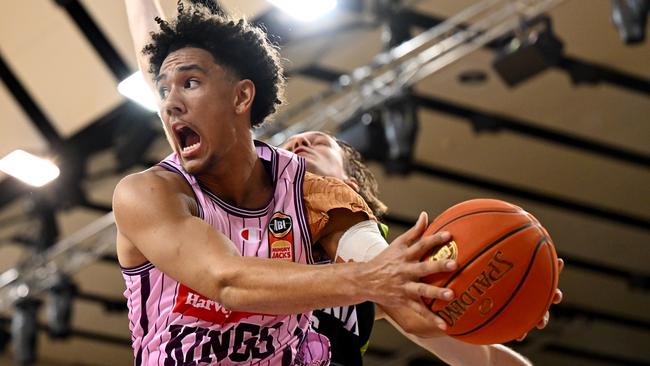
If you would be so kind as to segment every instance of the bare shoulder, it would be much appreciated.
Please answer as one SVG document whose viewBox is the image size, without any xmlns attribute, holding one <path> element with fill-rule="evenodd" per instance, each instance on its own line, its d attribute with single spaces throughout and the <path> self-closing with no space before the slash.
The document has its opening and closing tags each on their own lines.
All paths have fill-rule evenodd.
<svg viewBox="0 0 650 366">
<path fill-rule="evenodd" d="M 119 232 L 125 233 L 133 229 L 138 229 L 138 225 L 151 220 L 161 220 L 170 216 L 187 215 L 194 215 L 196 210 L 196 203 L 191 188 L 183 178 L 179 175 L 159 167 L 155 167 L 144 171 L 126 176 L 116 186 L 113 197 L 113 208 Z"/>
<path fill-rule="evenodd" d="M 129 175 L 123 178 L 116 186 L 113 197 L 113 207 L 117 214 L 120 211 L 140 205 L 148 205 L 165 204 L 171 199 L 177 198 L 192 197 L 192 193 L 191 189 L 184 179 L 179 175 L 159 167 L 154 167 L 147 170 Z"/>
<path fill-rule="evenodd" d="M 170 218 L 191 214 L 193 205 L 191 189 L 180 175 L 155 167 L 144 171 L 126 176 L 116 186 L 113 197 L 113 208 L 118 231 L 117 236 L 117 250 L 120 263 L 123 267 L 134 267 L 148 261 L 138 248 L 138 238 L 155 229 L 157 224 L 167 222 Z"/>
<path fill-rule="evenodd" d="M 114 194 L 114 199 L 118 199 L 127 198 L 134 195 L 155 195 L 160 192 L 174 190 L 183 191 L 183 185 L 187 186 L 178 174 L 171 172 L 159 167 L 153 167 L 144 171 L 128 175 L 120 180 L 115 189 Z"/>
</svg>

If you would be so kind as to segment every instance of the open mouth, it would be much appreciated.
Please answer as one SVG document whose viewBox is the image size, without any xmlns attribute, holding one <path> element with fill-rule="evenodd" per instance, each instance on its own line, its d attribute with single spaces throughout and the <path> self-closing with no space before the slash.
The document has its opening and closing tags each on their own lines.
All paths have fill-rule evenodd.
<svg viewBox="0 0 650 366">
<path fill-rule="evenodd" d="M 200 135 L 188 126 L 184 125 L 174 129 L 175 134 L 182 153 L 185 155 L 194 151 L 199 148 L 201 140 Z"/>
</svg>

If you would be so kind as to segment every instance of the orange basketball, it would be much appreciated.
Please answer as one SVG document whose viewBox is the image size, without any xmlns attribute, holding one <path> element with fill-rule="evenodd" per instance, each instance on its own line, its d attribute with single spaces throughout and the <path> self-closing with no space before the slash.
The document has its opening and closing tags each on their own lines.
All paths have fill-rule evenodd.
<svg viewBox="0 0 650 366">
<path fill-rule="evenodd" d="M 429 308 L 447 323 L 447 334 L 460 340 L 476 344 L 504 343 L 518 338 L 531 329 L 540 321 L 551 304 L 558 281 L 557 255 L 551 238 L 536 218 L 519 207 L 503 201 L 491 199 L 475 199 L 460 203 L 448 209 L 435 219 L 424 234 L 431 235 L 441 231 L 449 231 L 452 235 L 452 242 L 436 248 L 422 260 L 455 259 L 458 263 L 458 269 L 453 272 L 435 274 L 425 277 L 423 281 L 441 287 L 452 288 L 456 297 L 451 301 L 424 299 Z"/>
</svg>

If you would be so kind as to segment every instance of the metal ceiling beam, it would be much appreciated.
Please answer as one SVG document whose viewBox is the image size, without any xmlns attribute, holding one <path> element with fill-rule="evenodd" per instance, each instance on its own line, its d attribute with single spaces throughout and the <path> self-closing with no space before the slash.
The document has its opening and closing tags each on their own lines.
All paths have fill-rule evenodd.
<svg viewBox="0 0 650 366">
<path fill-rule="evenodd" d="M 566 132 L 562 133 L 543 127 L 538 123 L 510 117 L 501 114 L 488 112 L 429 96 L 413 95 L 414 101 L 421 106 L 457 117 L 466 118 L 469 122 L 473 123 L 476 130 L 480 132 L 482 127 L 485 131 L 492 131 L 505 130 L 522 135 L 589 152 L 601 156 L 640 166 L 646 168 L 650 167 L 650 156 L 609 144 L 586 139 Z"/>
<path fill-rule="evenodd" d="M 299 75 L 304 77 L 308 77 L 320 81 L 325 81 L 333 83 L 339 79 L 343 74 L 339 71 L 323 67 L 314 64 L 310 64 L 303 68 L 285 71 L 285 77 L 290 78 L 295 75 Z"/>
<path fill-rule="evenodd" d="M 601 82 L 605 82 L 643 94 L 650 97 L 650 79 L 646 79 L 638 76 L 609 67 L 590 62 L 585 60 L 581 60 L 575 57 L 565 55 L 560 58 L 559 62 L 555 67 L 565 71 L 569 74 L 573 82 L 577 84 L 583 83 L 590 84 L 595 84 Z"/>
<path fill-rule="evenodd" d="M 635 75 L 627 72 L 610 67 L 605 66 L 573 56 L 563 55 L 555 68 L 565 71 L 568 73 L 574 83 L 579 84 L 583 83 L 592 84 L 604 82 L 639 93 L 650 95 L 650 80 L 639 75 Z M 405 10 L 412 25 L 422 28 L 426 28 L 431 24 L 435 26 L 447 18 L 429 14 L 425 14 L 412 10 Z M 512 34 L 501 38 L 497 41 L 490 43 L 485 47 L 493 51 L 500 51 L 504 45 L 508 44 L 514 36 Z"/>
<path fill-rule="evenodd" d="M 63 140 L 51 121 L 25 88 L 5 60 L 0 52 L 0 77 L 25 113 L 29 118 L 31 122 L 44 138 L 52 151 L 60 151 L 63 147 Z M 16 121 L 6 121 L 10 124 Z"/>
<path fill-rule="evenodd" d="M 522 135 L 589 152 L 597 155 L 631 164 L 638 165 L 646 168 L 650 167 L 650 156 L 602 142 L 598 142 L 567 133 L 562 133 L 543 127 L 538 123 L 510 117 L 496 113 L 492 113 L 457 103 L 430 96 L 418 95 L 411 96 L 415 103 L 426 108 L 464 119 L 473 124 L 475 129 L 479 132 L 484 131 L 494 131 L 505 130 Z M 311 65 L 294 72 L 317 80 L 329 82 L 335 82 L 346 73 L 317 65 Z"/>
<path fill-rule="evenodd" d="M 79 28 L 83 34 L 118 81 L 125 80 L 132 72 L 130 68 L 112 45 L 94 20 L 81 3 L 77 0 L 52 0 L 58 5 L 62 7 L 68 14 Z"/>
<path fill-rule="evenodd" d="M 542 193 L 522 187 L 486 178 L 448 169 L 444 167 L 435 166 L 428 163 L 414 162 L 410 168 L 415 172 L 447 180 L 497 192 L 518 197 L 523 199 L 537 202 L 544 205 L 557 207 L 587 215 L 597 219 L 601 219 L 629 226 L 646 231 L 650 231 L 650 220 L 644 217 L 634 215 L 610 209 L 601 208 L 590 204 L 577 201 L 573 199 Z"/>
<path fill-rule="evenodd" d="M 605 66 L 573 56 L 563 55 L 555 68 L 568 72 L 574 83 L 579 84 L 583 83 L 592 84 L 603 82 L 607 83 L 636 92 L 650 95 L 650 82 L 647 78 L 610 67 Z M 255 24 L 266 26 L 269 34 L 274 35 L 280 40 L 279 44 L 285 44 L 291 41 L 290 32 L 287 25 L 278 20 L 278 10 L 273 8 L 254 20 Z M 409 8 L 402 8 L 396 15 L 412 26 L 425 29 L 434 27 L 446 20 L 447 18 L 430 14 L 425 14 Z M 493 51 L 498 51 L 513 38 L 511 34 L 495 42 L 491 42 L 485 47 Z M 356 7 L 348 7 L 349 10 L 359 11 L 363 9 Z M 331 33 L 321 35 L 331 37 Z"/>
</svg>

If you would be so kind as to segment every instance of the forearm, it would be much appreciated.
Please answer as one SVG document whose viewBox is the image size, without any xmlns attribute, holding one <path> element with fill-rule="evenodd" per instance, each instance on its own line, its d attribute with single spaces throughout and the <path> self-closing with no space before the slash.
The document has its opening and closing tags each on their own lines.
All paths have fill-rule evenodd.
<svg viewBox="0 0 650 366">
<path fill-rule="evenodd" d="M 258 258 L 240 257 L 235 259 L 232 270 L 225 268 L 215 273 L 221 284 L 215 299 L 230 309 L 271 314 L 299 313 L 321 308 L 355 304 L 369 299 L 371 291 L 362 279 L 369 278 L 366 264 L 355 263 L 331 265 L 305 265 Z"/>
<path fill-rule="evenodd" d="M 149 0 L 145 1 L 139 0 L 125 0 L 127 14 L 129 27 L 138 64 L 138 66 L 151 88 L 153 88 L 153 81 L 148 74 L 149 64 L 149 58 L 142 54 L 143 47 L 151 41 L 150 33 L 159 31 L 159 27 L 155 20 L 156 16 L 164 19 L 164 14 L 158 0 Z"/>
<path fill-rule="evenodd" d="M 412 335 L 406 332 L 393 320 L 389 317 L 385 318 L 404 335 L 415 343 L 434 354 L 439 358 L 450 365 L 455 366 L 472 366 L 476 365 L 495 366 L 533 366 L 526 358 L 512 350 L 500 344 L 494 345 L 475 345 L 463 342 L 443 334 L 430 338 L 424 338 Z"/>
<path fill-rule="evenodd" d="M 303 312 L 318 308 L 357 303 L 366 300 L 375 300 L 374 296 L 384 291 L 384 286 L 395 276 L 391 272 L 378 276 L 383 264 L 359 263 L 321 266 L 301 264 L 265 258 L 242 257 L 232 241 L 205 221 L 191 214 L 191 208 L 186 206 L 187 195 L 183 192 L 185 182 L 180 180 L 176 174 L 155 170 L 131 175 L 123 179 L 116 187 L 113 202 L 114 212 L 120 241 L 133 246 L 160 271 L 209 299 L 220 303 L 232 310 L 276 314 L 287 314 Z"/>
<path fill-rule="evenodd" d="M 116 187 L 113 199 L 113 207 L 120 239 L 132 245 L 160 271 L 206 297 L 222 304 L 232 310 L 276 314 L 298 313 L 320 308 L 353 304 L 368 300 L 388 306 L 405 306 L 419 309 L 420 313 L 430 314 L 420 301 L 412 301 L 420 296 L 439 298 L 439 288 L 418 282 L 418 279 L 441 270 L 441 262 L 419 260 L 424 254 L 446 239 L 441 235 L 427 237 L 410 244 L 402 235 L 376 258 L 367 263 L 349 263 L 325 265 L 309 265 L 264 258 L 242 257 L 230 239 L 203 220 L 193 215 L 187 204 L 188 195 L 192 193 L 176 174 L 157 169 L 124 177 Z M 412 231 L 423 231 L 427 220 L 422 216 Z"/>
</svg>

